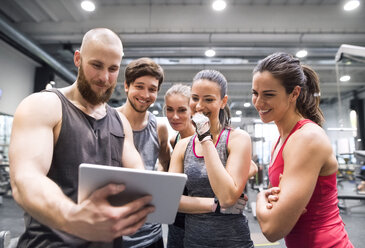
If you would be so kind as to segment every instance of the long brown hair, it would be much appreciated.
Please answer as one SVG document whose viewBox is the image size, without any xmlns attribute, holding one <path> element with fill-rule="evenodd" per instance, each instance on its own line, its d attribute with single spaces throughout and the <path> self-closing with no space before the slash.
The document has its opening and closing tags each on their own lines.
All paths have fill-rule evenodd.
<svg viewBox="0 0 365 248">
<path fill-rule="evenodd" d="M 209 81 L 217 83 L 220 87 L 221 92 L 221 98 L 222 100 L 226 94 L 227 96 L 227 81 L 224 75 L 218 71 L 214 70 L 202 70 L 195 75 L 193 79 L 193 85 L 196 80 L 204 79 L 209 80 Z M 229 127 L 230 125 L 230 121 L 231 117 L 230 110 L 228 106 L 228 104 L 226 104 L 224 108 L 225 109 L 220 109 L 219 115 L 219 119 L 220 123 L 223 127 Z"/>
<path fill-rule="evenodd" d="M 310 67 L 306 65 L 302 65 L 298 59 L 287 53 L 275 53 L 258 62 L 257 66 L 254 68 L 253 73 L 267 71 L 271 73 L 273 77 L 281 81 L 282 85 L 286 89 L 286 93 L 290 94 L 296 86 L 301 86 L 301 91 L 296 103 L 296 107 L 298 111 L 303 117 L 311 120 L 321 126 L 323 125 L 324 119 L 323 114 L 319 106 L 320 100 L 320 95 L 319 78 L 316 72 Z"/>
</svg>

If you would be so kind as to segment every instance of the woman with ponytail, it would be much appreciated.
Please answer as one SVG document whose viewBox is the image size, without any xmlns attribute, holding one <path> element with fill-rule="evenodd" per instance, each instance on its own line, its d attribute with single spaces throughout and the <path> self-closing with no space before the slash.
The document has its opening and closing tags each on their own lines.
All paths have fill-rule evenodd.
<svg viewBox="0 0 365 248">
<path fill-rule="evenodd" d="M 180 140 L 176 145 L 172 155 L 169 172 L 185 173 L 188 177 L 186 185 L 187 189 L 187 196 L 182 195 L 178 211 L 185 213 L 185 229 L 184 246 L 189 248 L 202 247 L 254 247 L 251 238 L 247 218 L 242 212 L 245 201 L 240 198 L 249 176 L 249 170 L 254 171 L 255 165 L 251 165 L 251 143 L 249 134 L 242 130 L 234 130 L 229 127 L 230 119 L 229 109 L 227 105 L 227 82 L 225 78 L 220 72 L 212 70 L 204 70 L 197 73 L 193 80 L 191 89 L 190 106 L 192 117 L 197 133 L 191 137 Z"/>
<path fill-rule="evenodd" d="M 338 166 L 331 144 L 325 132 L 321 127 L 324 120 L 322 112 L 319 107 L 320 97 L 319 79 L 316 73 L 309 67 L 301 64 L 299 60 L 288 54 L 282 53 L 275 53 L 260 61 L 253 71 L 252 94 L 252 101 L 263 123 L 274 122 L 278 129 L 280 136 L 272 151 L 272 155 L 269 170 L 269 177 L 272 188 L 259 193 L 257 197 L 257 217 L 263 232 L 267 239 L 273 242 L 284 237 L 288 248 L 300 248 L 353 247 L 344 228 L 344 224 L 339 214 L 336 181 L 336 174 Z M 277 202 L 270 202 L 273 198 Z M 272 208 L 267 208 L 268 204 Z"/>
</svg>

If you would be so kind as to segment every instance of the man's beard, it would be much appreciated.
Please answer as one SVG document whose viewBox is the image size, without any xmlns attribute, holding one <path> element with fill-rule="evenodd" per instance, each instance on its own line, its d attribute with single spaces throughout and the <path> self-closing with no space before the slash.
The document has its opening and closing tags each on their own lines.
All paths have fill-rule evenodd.
<svg viewBox="0 0 365 248">
<path fill-rule="evenodd" d="M 127 92 L 127 97 L 130 104 L 135 111 L 139 113 L 145 113 L 149 107 L 149 106 L 146 108 L 141 110 L 136 107 L 130 98 L 129 97 Z"/>
<path fill-rule="evenodd" d="M 85 100 L 91 104 L 96 105 L 107 102 L 110 98 L 114 90 L 116 85 L 113 87 L 108 88 L 105 92 L 106 93 L 102 93 L 98 94 L 93 91 L 91 87 L 91 83 L 86 79 L 83 69 L 82 64 L 79 68 L 79 70 L 77 80 L 77 87 L 82 96 Z"/>
</svg>

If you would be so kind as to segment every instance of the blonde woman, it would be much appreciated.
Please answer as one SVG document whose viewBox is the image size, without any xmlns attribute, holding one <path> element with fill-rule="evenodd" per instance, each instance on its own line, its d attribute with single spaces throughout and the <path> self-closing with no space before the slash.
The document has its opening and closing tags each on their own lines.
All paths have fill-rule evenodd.
<svg viewBox="0 0 365 248">
<path fill-rule="evenodd" d="M 165 94 L 165 108 L 166 116 L 168 120 L 170 125 L 177 133 L 173 135 L 170 141 L 172 148 L 174 148 L 179 140 L 192 136 L 195 132 L 195 128 L 191 121 L 191 112 L 189 104 L 190 96 L 190 87 L 186 85 L 180 84 L 174 84 Z M 168 233 L 167 246 L 169 248 L 183 248 L 184 246 L 183 239 L 184 241 L 185 214 L 178 212 L 176 216 L 175 222 L 171 225 L 169 225 Z M 187 191 L 185 187 L 184 195 L 187 195 Z"/>
</svg>

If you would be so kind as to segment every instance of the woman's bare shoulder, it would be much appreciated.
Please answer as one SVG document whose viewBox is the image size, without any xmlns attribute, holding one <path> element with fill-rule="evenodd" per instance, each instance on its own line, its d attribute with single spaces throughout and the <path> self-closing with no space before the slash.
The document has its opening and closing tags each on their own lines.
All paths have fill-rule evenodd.
<svg viewBox="0 0 365 248">
<path fill-rule="evenodd" d="M 306 150 L 314 152 L 319 152 L 323 154 L 332 153 L 332 146 L 328 136 L 325 132 L 323 128 L 313 123 L 308 123 L 298 130 L 288 139 L 286 148 L 295 148 L 304 151 Z"/>
<path fill-rule="evenodd" d="M 235 128 L 237 129 L 232 129 L 230 130 L 230 134 L 229 139 L 232 140 L 242 140 L 240 141 L 246 140 L 250 141 L 250 136 L 247 131 L 246 131 L 242 129 L 239 129 Z"/>
</svg>

